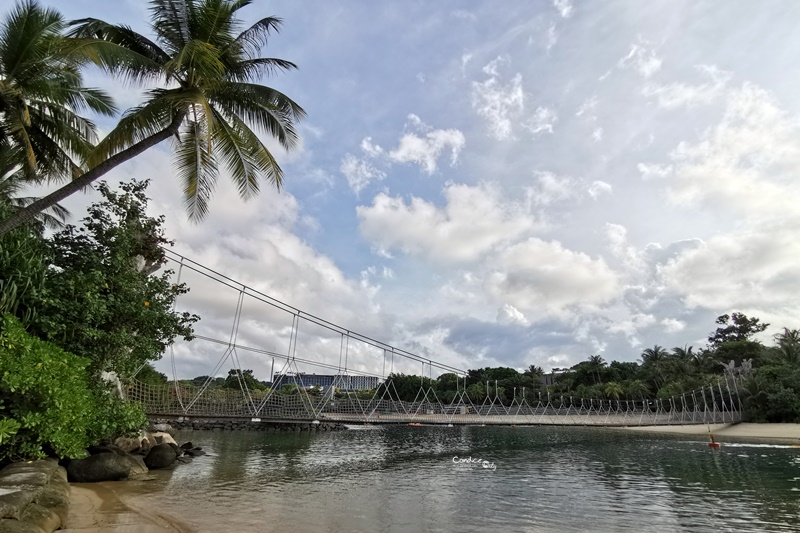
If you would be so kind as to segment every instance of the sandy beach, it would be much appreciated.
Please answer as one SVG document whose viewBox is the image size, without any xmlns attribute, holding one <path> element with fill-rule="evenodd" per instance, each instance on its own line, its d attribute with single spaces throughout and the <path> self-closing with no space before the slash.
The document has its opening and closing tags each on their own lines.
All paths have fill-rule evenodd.
<svg viewBox="0 0 800 533">
<path fill-rule="evenodd" d="M 190 533 L 192 529 L 175 518 L 153 510 L 145 510 L 137 505 L 135 497 L 125 495 L 125 481 L 120 482 L 86 483 L 71 483 L 71 504 L 65 532 L 96 533 L 114 532 L 119 533 Z"/>
<path fill-rule="evenodd" d="M 791 441 L 796 444 L 800 444 L 800 424 L 776 423 L 765 423 L 761 424 L 751 423 L 741 423 L 737 424 L 719 424 L 710 426 L 712 432 L 717 440 L 727 437 L 764 439 L 787 441 Z M 709 426 L 702 424 L 671 426 L 645 426 L 621 428 L 627 431 L 649 432 L 707 436 Z"/>
</svg>

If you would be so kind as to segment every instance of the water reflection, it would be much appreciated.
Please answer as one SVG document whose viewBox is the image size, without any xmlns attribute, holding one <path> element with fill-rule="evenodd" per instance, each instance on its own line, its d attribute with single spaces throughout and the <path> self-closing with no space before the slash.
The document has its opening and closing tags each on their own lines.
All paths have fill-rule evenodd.
<svg viewBox="0 0 800 533">
<path fill-rule="evenodd" d="M 657 436 L 596 428 L 380 427 L 368 430 L 313 434 L 304 433 L 188 432 L 177 437 L 204 446 L 211 454 L 163 475 L 164 487 L 149 496 L 151 503 L 178 514 L 201 531 L 276 531 L 288 528 L 298 531 L 483 531 L 488 529 L 530 531 L 765 531 L 793 531 L 800 528 L 798 493 L 800 468 L 799 449 L 726 447 L 710 451 L 701 440 L 678 436 Z M 494 462 L 496 470 L 484 468 L 481 462 L 453 463 L 454 456 Z"/>
</svg>

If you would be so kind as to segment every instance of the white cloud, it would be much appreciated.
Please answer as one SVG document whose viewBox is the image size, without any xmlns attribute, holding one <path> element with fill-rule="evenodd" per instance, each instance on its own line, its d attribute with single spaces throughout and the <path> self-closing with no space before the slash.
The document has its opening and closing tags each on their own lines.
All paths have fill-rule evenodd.
<svg viewBox="0 0 800 533">
<path fill-rule="evenodd" d="M 647 97 L 656 97 L 659 106 L 667 109 L 693 105 L 710 103 L 722 95 L 727 84 L 731 77 L 731 72 L 722 71 L 715 66 L 699 65 L 695 68 L 711 79 L 707 83 L 696 85 L 690 85 L 680 82 L 663 85 L 653 84 L 646 84 L 642 90 L 642 94 Z"/>
<path fill-rule="evenodd" d="M 525 315 L 513 306 L 509 304 L 505 304 L 498 310 L 497 321 L 502 324 L 514 325 L 529 326 L 530 324 Z"/>
<path fill-rule="evenodd" d="M 600 195 L 605 194 L 609 194 L 613 192 L 612 186 L 608 183 L 600 180 L 595 180 L 597 181 L 593 181 L 588 190 L 588 194 L 594 199 L 597 199 Z"/>
<path fill-rule="evenodd" d="M 365 137 L 362 141 L 360 146 L 363 152 L 374 158 L 379 156 L 383 154 L 384 150 L 378 145 L 372 143 L 372 137 Z"/>
<path fill-rule="evenodd" d="M 562 313 L 570 306 L 590 306 L 606 302 L 615 296 L 618 286 L 617 277 L 602 259 L 593 259 L 584 253 L 566 249 L 557 241 L 548 242 L 537 238 L 531 238 L 505 249 L 493 259 L 491 271 L 486 280 L 486 287 L 495 298 L 516 308 L 526 315 L 543 316 L 549 313 Z"/>
<path fill-rule="evenodd" d="M 544 107 L 538 107 L 528 121 L 521 123 L 522 127 L 529 130 L 535 137 L 542 133 L 548 133 L 552 134 L 554 130 L 554 126 L 558 119 L 557 114 L 551 109 Z"/>
<path fill-rule="evenodd" d="M 668 333 L 676 333 L 682 331 L 686 328 L 686 323 L 680 320 L 672 318 L 664 318 L 660 323 Z"/>
<path fill-rule="evenodd" d="M 492 77 L 496 77 L 499 76 L 498 68 L 502 66 L 510 63 L 510 59 L 506 56 L 499 56 L 492 60 L 481 69 L 484 73 Z"/>
<path fill-rule="evenodd" d="M 793 231 L 783 227 L 765 227 L 754 230 L 739 231 L 711 238 L 702 246 L 685 252 L 664 267 L 663 272 L 666 281 L 670 287 L 684 295 L 686 306 L 725 310 L 736 309 L 769 309 L 782 316 L 785 323 L 793 323 L 800 312 L 800 303 L 795 295 L 800 288 L 800 272 L 797 268 L 797 259 L 800 255 L 800 242 L 795 236 L 800 228 L 794 225 Z"/>
<path fill-rule="evenodd" d="M 671 153 L 675 177 L 670 183 L 670 196 L 676 203 L 689 205 L 707 201 L 710 208 L 730 208 L 743 215 L 763 219 L 784 219 L 788 216 L 798 217 L 796 199 L 800 194 L 800 180 L 797 175 L 800 164 L 800 130 L 796 121 L 779 107 L 770 93 L 751 84 L 744 84 L 740 90 L 732 91 L 728 98 L 725 113 L 720 123 L 707 131 L 697 143 L 682 142 Z"/>
<path fill-rule="evenodd" d="M 655 50 L 645 48 L 645 43 L 641 42 L 632 44 L 629 53 L 618 61 L 618 66 L 623 69 L 634 68 L 643 78 L 649 78 L 661 68 L 662 64 L 662 59 L 656 55 Z"/>
<path fill-rule="evenodd" d="M 517 120 L 524 110 L 524 93 L 522 89 L 522 75 L 517 73 L 508 84 L 503 84 L 499 79 L 497 72 L 498 65 L 506 60 L 502 58 L 497 58 L 484 67 L 484 71 L 491 76 L 488 80 L 481 82 L 472 82 L 471 104 L 474 110 L 487 121 L 490 135 L 498 140 L 506 140 L 513 137 L 513 123 Z"/>
<path fill-rule="evenodd" d="M 558 35 L 556 31 L 556 26 L 553 22 L 548 28 L 545 39 L 545 47 L 548 51 L 554 47 L 558 40 Z"/>
<path fill-rule="evenodd" d="M 534 174 L 536 180 L 536 184 L 528 188 L 527 192 L 529 200 L 533 205 L 544 206 L 574 197 L 577 190 L 577 184 L 574 179 L 564 176 L 559 176 L 551 172 L 543 171 L 535 171 Z"/>
<path fill-rule="evenodd" d="M 662 179 L 671 175 L 673 171 L 672 165 L 663 165 L 643 163 L 637 163 L 637 169 L 642 173 L 642 179 L 646 181 L 654 179 Z"/>
<path fill-rule="evenodd" d="M 592 114 L 596 108 L 599 101 L 597 96 L 593 95 L 585 100 L 578 109 L 575 114 L 576 117 L 580 117 L 586 115 L 591 120 L 596 120 L 596 116 Z"/>
<path fill-rule="evenodd" d="M 570 0 L 553 0 L 553 5 L 559 13 L 561 17 L 566 18 L 570 17 L 573 11 L 573 6 Z"/>
<path fill-rule="evenodd" d="M 511 242 L 533 228 L 534 221 L 521 204 L 505 201 L 496 186 L 489 184 L 475 186 L 448 184 L 444 190 L 446 205 L 442 208 L 415 196 L 407 205 L 401 198 L 381 193 L 374 197 L 372 206 L 357 206 L 361 234 L 374 245 L 385 250 L 397 249 L 411 255 L 421 255 L 437 261 L 448 262 L 474 261 L 503 243 Z"/>
<path fill-rule="evenodd" d="M 372 181 L 385 179 L 386 175 L 385 173 L 377 169 L 368 161 L 356 157 L 351 154 L 346 154 L 341 163 L 340 170 L 345 176 L 350 187 L 354 192 L 358 193 L 370 184 Z"/>
<path fill-rule="evenodd" d="M 604 131 L 602 127 L 596 127 L 592 134 L 592 138 L 595 142 L 599 142 L 603 139 Z"/>
<path fill-rule="evenodd" d="M 389 152 L 389 157 L 393 162 L 405 163 L 409 162 L 418 163 L 423 170 L 431 176 L 437 169 L 437 159 L 445 149 L 449 149 L 451 154 L 450 161 L 451 166 L 456 164 L 460 152 L 464 146 L 465 140 L 463 133 L 455 129 L 429 131 L 424 137 L 411 133 L 403 135 L 397 148 Z"/>
</svg>

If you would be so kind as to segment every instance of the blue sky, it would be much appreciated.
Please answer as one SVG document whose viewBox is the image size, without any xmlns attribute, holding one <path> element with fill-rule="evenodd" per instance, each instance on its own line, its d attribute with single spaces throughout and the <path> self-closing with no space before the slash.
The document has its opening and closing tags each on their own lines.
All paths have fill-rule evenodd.
<svg viewBox="0 0 800 533">
<path fill-rule="evenodd" d="M 800 5 L 794 2 L 581 2 L 545 1 L 384 2 L 258 1 L 243 11 L 247 23 L 269 14 L 283 17 L 285 25 L 263 53 L 297 62 L 299 70 L 262 81 L 294 97 L 309 113 L 301 128 L 302 146 L 292 154 L 277 153 L 286 173 L 285 189 L 242 203 L 222 178 L 208 218 L 200 225 L 187 223 L 166 142 L 115 171 L 108 179 L 150 178 L 154 213 L 164 213 L 176 250 L 291 304 L 349 328 L 463 368 L 499 365 L 561 367 L 600 353 L 605 359 L 635 360 L 646 346 L 703 346 L 717 315 L 738 310 L 773 324 L 763 339 L 785 327 L 800 327 L 800 260 L 798 191 L 800 78 L 796 73 Z M 69 18 L 92 16 L 147 32 L 146 2 L 71 0 L 50 2 Z M 202 315 L 201 334 L 227 338 L 235 296 L 210 289 L 198 278 L 183 305 Z M 289 336 L 285 319 L 253 311 L 241 334 L 250 343 L 285 352 Z M 206 374 L 214 365 L 218 348 L 176 344 L 179 374 Z M 319 357 L 338 357 L 338 340 L 310 329 L 301 336 L 297 350 Z M 88 82 L 109 88 L 123 108 L 137 104 L 140 91 L 90 72 Z M 353 346 L 352 367 L 374 371 L 381 361 L 369 348 Z M 245 353 L 243 363 L 263 376 L 269 362 Z M 65 202 L 78 215 L 93 197 L 90 193 Z"/>
</svg>

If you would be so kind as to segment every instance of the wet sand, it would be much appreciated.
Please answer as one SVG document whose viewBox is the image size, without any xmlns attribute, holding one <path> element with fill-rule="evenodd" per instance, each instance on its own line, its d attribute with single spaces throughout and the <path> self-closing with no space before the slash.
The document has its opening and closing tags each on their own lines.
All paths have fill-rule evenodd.
<svg viewBox="0 0 800 533">
<path fill-rule="evenodd" d="M 86 483 L 72 483 L 70 509 L 65 532 L 95 533 L 111 532 L 116 533 L 192 533 L 192 529 L 175 517 L 167 515 L 157 510 L 145 509 L 134 495 L 126 494 L 125 481 L 120 482 Z"/>
<path fill-rule="evenodd" d="M 712 433 L 718 440 L 725 437 L 750 438 L 790 441 L 795 444 L 800 444 L 800 424 L 776 423 L 741 423 L 737 424 L 719 424 L 710 426 Z M 622 429 L 629 431 L 639 431 L 659 433 L 663 433 L 707 436 L 709 426 L 702 424 L 671 426 L 653 426 L 627 427 Z"/>
</svg>

